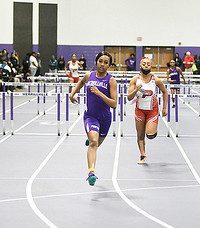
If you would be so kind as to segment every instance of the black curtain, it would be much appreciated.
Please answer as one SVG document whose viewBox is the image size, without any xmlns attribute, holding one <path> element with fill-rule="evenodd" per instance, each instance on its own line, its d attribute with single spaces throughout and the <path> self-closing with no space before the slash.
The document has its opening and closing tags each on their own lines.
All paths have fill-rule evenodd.
<svg viewBox="0 0 200 228">
<path fill-rule="evenodd" d="M 39 6 L 39 51 L 41 56 L 42 66 L 42 73 L 48 72 L 49 67 L 48 66 L 49 60 L 53 54 L 56 58 L 57 56 L 57 4 L 46 4 L 40 3 Z"/>
<path fill-rule="evenodd" d="M 15 51 L 17 51 L 20 57 L 20 64 L 26 54 L 32 52 L 32 26 L 32 20 L 33 4 L 31 3 L 26 3 L 14 2 L 14 6 L 13 25 L 14 23 L 13 30 L 13 47 Z"/>
</svg>

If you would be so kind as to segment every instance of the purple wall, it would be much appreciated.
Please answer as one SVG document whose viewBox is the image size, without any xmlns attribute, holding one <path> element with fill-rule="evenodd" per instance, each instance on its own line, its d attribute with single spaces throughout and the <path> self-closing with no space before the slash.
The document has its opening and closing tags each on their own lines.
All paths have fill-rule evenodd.
<svg viewBox="0 0 200 228">
<path fill-rule="evenodd" d="M 86 58 L 87 62 L 88 69 L 91 69 L 95 64 L 94 62 L 96 54 L 103 50 L 104 50 L 104 46 L 94 46 L 76 45 L 58 45 L 57 48 L 57 58 L 58 58 L 62 55 L 64 56 L 66 61 L 69 61 L 71 58 L 71 54 L 76 53 L 79 59 L 82 54 L 84 54 L 85 58 Z M 200 47 L 188 47 L 178 46 L 174 48 L 174 52 L 179 54 L 182 59 L 185 53 L 185 52 L 189 51 L 194 55 L 200 55 Z M 138 72 L 140 68 L 139 66 L 139 62 L 143 55 L 143 47 L 141 46 L 136 46 L 136 60 L 137 60 L 136 65 L 136 69 Z M 5 49 L 7 49 L 10 54 L 13 50 L 13 44 L 0 44 L 0 50 Z M 38 45 L 33 45 L 33 49 L 29 51 L 31 52 L 32 50 L 36 52 L 38 52 Z"/>
<path fill-rule="evenodd" d="M 190 51 L 193 56 L 196 55 L 200 56 L 200 47 L 183 47 L 177 46 L 179 47 L 175 47 L 175 53 L 179 53 L 179 55 L 182 59 L 183 58 L 185 53 L 188 51 Z"/>
<path fill-rule="evenodd" d="M 39 48 L 38 45 L 32 45 L 32 51 L 37 52 L 38 52 Z"/>
<path fill-rule="evenodd" d="M 91 69 L 95 65 L 94 63 L 95 55 L 104 50 L 104 46 L 92 46 L 74 45 L 58 45 L 57 48 L 57 58 L 59 58 L 62 54 L 64 57 L 66 62 L 70 60 L 71 59 L 71 55 L 75 53 L 76 54 L 77 54 L 78 58 L 78 60 L 83 53 L 87 61 L 87 69 Z"/>
<path fill-rule="evenodd" d="M 10 54 L 13 50 L 13 44 L 0 44 L 0 50 L 6 49 Z M 17 50 L 16 49 L 16 51 L 17 51 Z"/>
<path fill-rule="evenodd" d="M 136 71 L 140 71 L 140 61 L 143 56 L 143 47 L 141 46 L 136 46 Z"/>
</svg>

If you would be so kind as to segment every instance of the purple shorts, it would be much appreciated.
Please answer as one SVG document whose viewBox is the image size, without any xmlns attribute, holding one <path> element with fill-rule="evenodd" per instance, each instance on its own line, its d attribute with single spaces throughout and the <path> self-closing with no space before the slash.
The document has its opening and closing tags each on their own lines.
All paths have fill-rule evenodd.
<svg viewBox="0 0 200 228">
<path fill-rule="evenodd" d="M 86 113 L 84 113 L 84 125 L 86 133 L 89 133 L 90 131 L 94 131 L 98 132 L 101 137 L 106 137 L 106 136 L 108 133 L 111 123 L 111 115 L 110 115 L 105 118 L 100 119 L 90 116 Z"/>
</svg>

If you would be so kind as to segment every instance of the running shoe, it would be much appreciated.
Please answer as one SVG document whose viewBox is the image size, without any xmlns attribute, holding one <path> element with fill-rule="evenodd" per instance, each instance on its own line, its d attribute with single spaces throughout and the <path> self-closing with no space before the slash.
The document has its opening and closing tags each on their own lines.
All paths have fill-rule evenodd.
<svg viewBox="0 0 200 228">
<path fill-rule="evenodd" d="M 85 144 L 87 146 L 89 146 L 89 141 L 90 140 L 86 139 Z"/>
<path fill-rule="evenodd" d="M 95 183 L 98 178 L 98 176 L 97 178 L 93 172 L 91 172 L 88 174 L 88 178 L 85 180 L 89 182 L 89 185 L 94 186 Z"/>
<path fill-rule="evenodd" d="M 140 164 L 144 164 L 147 157 L 146 155 L 141 155 L 140 158 L 140 160 L 136 163 Z"/>
</svg>

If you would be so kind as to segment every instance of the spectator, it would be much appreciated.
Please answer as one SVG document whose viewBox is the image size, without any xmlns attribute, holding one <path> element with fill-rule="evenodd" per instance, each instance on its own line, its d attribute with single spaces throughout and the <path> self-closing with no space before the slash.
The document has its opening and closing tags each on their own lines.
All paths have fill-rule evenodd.
<svg viewBox="0 0 200 228">
<path fill-rule="evenodd" d="M 185 68 L 185 72 L 192 72 L 192 67 L 194 63 L 194 58 L 189 51 L 187 52 L 186 53 L 186 54 L 184 58 L 183 63 Z"/>
<path fill-rule="evenodd" d="M 30 53 L 27 53 L 22 62 L 22 71 L 24 75 L 23 77 L 26 81 L 27 79 L 27 74 L 29 77 L 30 75 L 30 70 L 29 69 L 30 63 L 29 59 L 30 61 Z M 29 72 L 29 75 L 28 74 Z"/>
<path fill-rule="evenodd" d="M 7 62 L 9 59 L 8 53 L 9 54 L 7 50 L 5 49 L 3 49 L 1 53 L 2 53 L 1 56 L 1 64 L 4 60 L 5 61 Z"/>
<path fill-rule="evenodd" d="M 53 54 L 49 62 L 49 73 L 57 73 L 58 62 L 54 55 Z"/>
<path fill-rule="evenodd" d="M 195 62 L 197 69 L 197 74 L 200 75 L 200 56 L 197 56 L 195 60 Z"/>
<path fill-rule="evenodd" d="M 58 60 L 58 70 L 61 71 L 65 70 L 65 61 L 64 56 L 60 56 Z"/>
<path fill-rule="evenodd" d="M 81 63 L 80 70 L 86 70 L 87 68 L 86 60 L 83 54 L 82 53 L 80 60 L 79 58 L 80 65 Z"/>
<path fill-rule="evenodd" d="M 9 82 L 10 80 L 11 73 L 12 71 L 8 64 L 6 60 L 4 59 L 2 63 L 0 65 L 0 78 L 1 76 L 0 81 L 6 82 Z M 6 91 L 9 89 L 10 90 L 9 86 L 6 86 Z M 2 91 L 2 88 L 1 89 Z"/>
<path fill-rule="evenodd" d="M 176 53 L 174 59 L 175 63 L 175 67 L 176 66 L 182 69 L 183 63 L 182 59 L 180 58 L 179 53 Z"/>
<path fill-rule="evenodd" d="M 29 67 L 30 71 L 30 76 L 31 76 L 33 81 L 34 81 L 34 77 L 36 74 L 38 67 L 38 62 L 36 56 L 37 58 L 37 56 L 36 52 L 32 52 L 32 53 L 29 59 L 30 65 Z"/>
<path fill-rule="evenodd" d="M 37 70 L 36 75 L 37 76 L 41 75 L 41 69 L 42 67 L 40 54 L 39 51 L 36 55 L 37 63 L 38 61 L 38 66 Z"/>
<path fill-rule="evenodd" d="M 135 54 L 133 53 L 129 55 L 131 56 L 129 58 L 125 60 L 125 63 L 127 67 L 127 71 L 135 71 L 136 69 L 136 61 Z"/>
<path fill-rule="evenodd" d="M 10 61 L 12 64 L 12 68 L 14 68 L 17 72 L 18 73 L 19 72 L 19 68 L 20 68 L 18 56 L 16 56 L 15 52 L 12 52 L 11 54 Z"/>
</svg>

